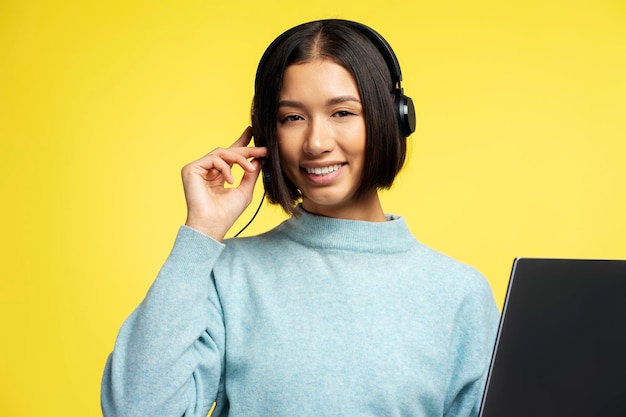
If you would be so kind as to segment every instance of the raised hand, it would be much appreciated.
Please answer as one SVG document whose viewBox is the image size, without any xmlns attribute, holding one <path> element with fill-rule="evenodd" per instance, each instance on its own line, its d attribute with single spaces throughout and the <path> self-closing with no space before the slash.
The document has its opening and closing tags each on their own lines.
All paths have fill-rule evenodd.
<svg viewBox="0 0 626 417">
<path fill-rule="evenodd" d="M 228 148 L 218 148 L 199 159 L 184 166 L 181 173 L 187 206 L 187 219 L 185 224 L 219 241 L 223 240 L 225 235 L 252 200 L 254 185 L 261 169 L 259 158 L 265 157 L 267 153 L 266 148 L 248 146 L 252 137 L 251 129 L 249 126 L 236 142 Z M 239 184 L 235 187 L 225 187 L 226 183 L 235 184 L 231 169 L 234 164 L 238 165 L 244 170 L 244 174 Z"/>
</svg>

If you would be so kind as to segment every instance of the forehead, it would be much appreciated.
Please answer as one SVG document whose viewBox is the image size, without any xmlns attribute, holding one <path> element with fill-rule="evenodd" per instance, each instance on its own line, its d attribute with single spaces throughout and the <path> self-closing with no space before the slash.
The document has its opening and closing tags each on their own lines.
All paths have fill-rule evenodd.
<svg viewBox="0 0 626 417">
<path fill-rule="evenodd" d="M 290 65 L 284 70 L 283 81 L 280 96 L 283 99 L 293 96 L 307 97 L 323 95 L 328 97 L 337 96 L 353 95 L 357 98 L 361 97 L 355 80 L 353 76 L 347 69 L 331 60 L 325 59 L 316 59 L 314 60 Z"/>
</svg>

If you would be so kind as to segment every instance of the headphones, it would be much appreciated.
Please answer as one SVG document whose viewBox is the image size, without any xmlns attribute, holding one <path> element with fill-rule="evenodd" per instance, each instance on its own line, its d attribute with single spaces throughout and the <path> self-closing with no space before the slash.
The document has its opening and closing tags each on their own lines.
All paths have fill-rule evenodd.
<svg viewBox="0 0 626 417">
<path fill-rule="evenodd" d="M 377 32 L 373 29 L 363 24 L 354 21 L 339 19 L 318 20 L 318 22 L 337 22 L 342 23 L 355 29 L 369 39 L 381 54 L 385 61 L 389 70 L 393 83 L 393 87 L 391 92 L 394 97 L 394 106 L 401 137 L 405 138 L 409 136 L 415 131 L 416 125 L 415 109 L 412 99 L 404 93 L 401 85 L 402 77 L 400 66 L 397 58 L 393 50 L 387 41 Z M 259 84 L 259 80 L 269 58 L 283 41 L 286 38 L 296 31 L 303 25 L 299 25 L 288 30 L 277 37 L 269 46 L 264 53 L 258 65 L 255 81 L 255 92 Z"/>
</svg>

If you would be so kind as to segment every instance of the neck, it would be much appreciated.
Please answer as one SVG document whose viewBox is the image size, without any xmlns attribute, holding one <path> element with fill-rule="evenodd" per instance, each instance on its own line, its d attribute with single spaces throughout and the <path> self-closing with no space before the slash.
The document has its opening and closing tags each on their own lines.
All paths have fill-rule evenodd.
<svg viewBox="0 0 626 417">
<path fill-rule="evenodd" d="M 310 213 L 326 217 L 351 220 L 357 220 L 375 222 L 386 222 L 386 218 L 377 192 L 374 191 L 343 205 L 321 205 L 304 198 L 302 204 L 303 209 Z"/>
</svg>

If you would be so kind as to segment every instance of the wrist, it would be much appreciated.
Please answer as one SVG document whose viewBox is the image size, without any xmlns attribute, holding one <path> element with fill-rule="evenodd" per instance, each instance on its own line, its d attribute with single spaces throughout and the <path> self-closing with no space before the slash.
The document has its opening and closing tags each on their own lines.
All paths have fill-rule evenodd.
<svg viewBox="0 0 626 417">
<path fill-rule="evenodd" d="M 226 234 L 227 230 L 223 230 L 223 227 L 216 227 L 206 223 L 207 222 L 200 222 L 192 220 L 188 217 L 185 223 L 185 226 L 189 227 L 219 242 L 223 242 L 224 238 Z"/>
</svg>

